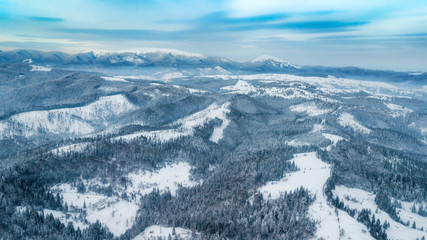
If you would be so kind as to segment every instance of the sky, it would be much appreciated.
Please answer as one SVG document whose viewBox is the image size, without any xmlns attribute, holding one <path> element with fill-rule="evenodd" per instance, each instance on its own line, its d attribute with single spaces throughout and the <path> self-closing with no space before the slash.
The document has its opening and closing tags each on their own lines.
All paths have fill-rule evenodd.
<svg viewBox="0 0 427 240">
<path fill-rule="evenodd" d="M 62 51 L 71 53 L 93 51 L 136 51 L 148 48 L 162 48 L 175 49 L 213 56 L 219 56 L 238 61 L 247 61 L 262 55 L 272 55 L 300 65 L 353 66 L 376 69 L 386 69 L 404 71 L 427 71 L 427 0 L 421 0 L 235 0 L 76 0 L 0 0 L 0 50 L 25 49 L 33 49 L 47 51 Z"/>
</svg>

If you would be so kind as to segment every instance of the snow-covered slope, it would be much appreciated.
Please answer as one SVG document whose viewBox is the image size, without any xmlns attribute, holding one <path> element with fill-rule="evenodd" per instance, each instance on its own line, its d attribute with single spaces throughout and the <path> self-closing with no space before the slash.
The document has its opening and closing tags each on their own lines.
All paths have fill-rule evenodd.
<svg viewBox="0 0 427 240">
<path fill-rule="evenodd" d="M 404 107 L 403 107 L 399 105 L 391 103 L 384 103 L 391 111 L 391 116 L 395 117 L 404 116 L 405 116 L 410 113 L 414 111 L 408 108 Z"/>
<path fill-rule="evenodd" d="M 248 94 L 256 91 L 258 89 L 251 84 L 245 81 L 239 80 L 238 80 L 235 85 L 228 86 L 220 88 L 223 90 L 230 91 L 234 93 L 243 94 Z"/>
<path fill-rule="evenodd" d="M 335 190 L 333 190 L 333 194 L 338 197 L 343 201 L 346 206 L 350 207 L 350 209 L 356 209 L 360 212 L 363 208 L 370 209 L 375 215 L 376 219 L 378 219 L 383 223 L 386 221 L 390 223 L 390 227 L 386 230 L 388 238 L 393 239 L 399 240 L 414 239 L 420 239 L 423 237 L 427 238 L 427 232 L 417 229 L 413 229 L 409 226 L 406 226 L 393 220 L 387 213 L 379 209 L 375 202 L 375 194 L 367 192 L 363 190 L 354 188 L 348 188 L 344 186 L 336 186 Z M 400 210 L 402 218 L 405 221 L 409 220 L 411 224 L 415 221 L 418 228 L 423 227 L 425 230 L 427 227 L 427 217 L 422 217 L 407 210 Z"/>
<path fill-rule="evenodd" d="M 287 74 L 249 74 L 245 75 L 211 75 L 205 77 L 227 80 L 258 81 L 273 83 L 285 83 L 300 82 L 310 86 L 315 86 L 319 89 L 319 94 L 324 94 L 329 96 L 333 96 L 337 94 L 363 92 L 372 95 L 371 97 L 383 100 L 389 100 L 395 97 L 408 99 L 416 95 L 425 96 L 426 91 L 422 89 L 414 89 L 401 87 L 397 87 L 389 83 L 384 82 L 366 81 L 344 78 L 340 78 L 332 76 L 324 77 L 313 77 L 299 76 Z"/>
<path fill-rule="evenodd" d="M 109 196 L 102 194 L 89 191 L 79 193 L 76 188 L 67 183 L 55 186 L 50 190 L 60 193 L 63 197 L 64 201 L 70 207 L 69 214 L 73 214 L 77 209 L 86 210 L 86 220 L 92 223 L 99 221 L 109 229 L 115 236 L 119 236 L 132 227 L 138 210 L 138 205 L 140 197 L 150 193 L 155 189 L 163 192 L 169 190 L 173 196 L 180 186 L 187 187 L 193 186 L 200 183 L 190 180 L 190 174 L 191 166 L 185 162 L 170 164 L 156 171 L 150 171 L 138 170 L 125 176 L 129 181 L 128 187 L 121 189 L 114 189 L 119 195 L 136 196 L 132 198 L 125 199 L 114 196 Z M 82 181 L 86 188 L 96 188 L 110 186 L 102 183 L 101 179 L 93 179 Z M 62 219 L 62 214 L 57 215 L 58 219 Z"/>
<path fill-rule="evenodd" d="M 273 67 L 284 68 L 300 68 L 300 66 L 296 65 L 282 59 L 275 57 L 267 55 L 262 55 L 252 60 L 250 63 L 255 64 L 269 64 L 273 66 Z"/>
<path fill-rule="evenodd" d="M 130 141 L 134 139 L 142 136 L 156 140 L 164 142 L 184 136 L 188 136 L 193 134 L 196 127 L 202 126 L 206 123 L 217 118 L 222 120 L 222 125 L 215 127 L 213 132 L 210 138 L 210 140 L 216 143 L 223 138 L 223 132 L 230 122 L 226 115 L 230 112 L 229 108 L 230 102 L 227 102 L 221 105 L 214 103 L 209 106 L 205 109 L 190 115 L 178 120 L 171 124 L 172 126 L 178 125 L 180 127 L 171 129 L 150 131 L 143 131 L 114 138 L 115 140 L 119 140 Z"/>
<path fill-rule="evenodd" d="M 18 136 L 31 137 L 40 134 L 64 134 L 68 136 L 79 136 L 95 132 L 97 124 L 105 127 L 109 125 L 109 120 L 126 113 L 136 110 L 138 108 L 133 104 L 123 95 L 104 96 L 98 100 L 88 105 L 81 107 L 56 109 L 41 111 L 33 111 L 20 113 L 0 122 L 0 139 L 13 136 Z"/>
<path fill-rule="evenodd" d="M 348 215 L 346 212 L 338 210 L 336 211 L 329 205 L 323 192 L 323 187 L 330 175 L 331 170 L 330 165 L 322 161 L 317 157 L 315 152 L 295 154 L 292 160 L 300 170 L 295 172 L 290 173 L 280 180 L 276 182 L 269 182 L 259 189 L 266 199 L 271 198 L 275 199 L 279 197 L 281 193 L 288 191 L 293 191 L 301 187 L 308 189 L 310 193 L 316 195 L 316 200 L 309 208 L 309 214 L 317 223 L 316 239 L 322 238 L 327 239 L 373 239 L 369 234 L 366 227 Z"/>
<path fill-rule="evenodd" d="M 309 116 L 316 116 L 325 114 L 331 111 L 331 109 L 324 109 L 318 108 L 316 104 L 311 102 L 309 103 L 305 103 L 297 105 L 291 106 L 290 109 L 295 112 L 300 112 L 305 113 Z"/>
<path fill-rule="evenodd" d="M 52 70 L 51 68 L 41 66 L 37 65 L 29 65 L 31 66 L 31 70 L 29 71 L 35 71 L 48 72 Z"/>
<path fill-rule="evenodd" d="M 365 127 L 355 120 L 354 116 L 351 114 L 344 112 L 339 116 L 338 121 L 339 124 L 344 127 L 349 127 L 353 129 L 354 131 L 359 132 L 366 134 L 368 134 L 372 131 L 371 130 Z"/>
</svg>

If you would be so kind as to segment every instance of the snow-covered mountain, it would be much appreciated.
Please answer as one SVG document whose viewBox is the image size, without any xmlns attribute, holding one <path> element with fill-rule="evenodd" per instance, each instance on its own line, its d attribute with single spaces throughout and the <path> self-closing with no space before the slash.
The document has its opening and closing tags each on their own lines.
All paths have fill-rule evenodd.
<svg viewBox="0 0 427 240">
<path fill-rule="evenodd" d="M 73 55 L 32 51 L 0 52 L 0 226 L 0 238 L 10 239 L 41 236 L 57 239 L 73 236 L 77 239 L 148 239 L 152 238 L 219 239 L 419 239 L 427 237 L 427 157 L 427 96 L 425 76 L 383 71 L 334 69 L 301 67 L 273 57 L 264 56 L 245 63 L 170 50 L 153 49 L 132 53 L 89 53 Z M 349 77 L 355 73 L 366 72 L 365 79 Z M 408 83 L 406 77 L 416 81 Z"/>
<path fill-rule="evenodd" d="M 267 65 L 272 67 L 283 68 L 301 68 L 301 67 L 295 64 L 293 64 L 289 62 L 279 58 L 267 55 L 262 55 L 249 62 L 252 64 L 257 65 Z"/>
</svg>

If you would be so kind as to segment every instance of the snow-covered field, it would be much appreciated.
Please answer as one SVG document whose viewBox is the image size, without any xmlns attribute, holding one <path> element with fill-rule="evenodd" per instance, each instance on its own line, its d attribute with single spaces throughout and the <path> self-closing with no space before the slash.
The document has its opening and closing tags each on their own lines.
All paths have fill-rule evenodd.
<svg viewBox="0 0 427 240">
<path fill-rule="evenodd" d="M 335 211 L 328 203 L 326 197 L 323 193 L 323 187 L 330 175 L 330 165 L 322 161 L 317 157 L 315 152 L 295 154 L 292 160 L 300 170 L 295 172 L 290 173 L 280 180 L 275 182 L 269 182 L 259 189 L 259 190 L 267 200 L 269 198 L 275 199 L 279 197 L 281 193 L 288 191 L 293 191 L 301 187 L 308 189 L 310 193 L 316 195 L 316 199 L 313 204 L 309 207 L 309 216 L 318 223 L 315 239 L 321 238 L 328 239 L 373 239 L 369 234 L 366 227 L 360 223 L 343 211 Z"/>
<path fill-rule="evenodd" d="M 376 219 L 379 219 L 383 223 L 386 221 L 390 223 L 390 227 L 386 230 L 388 238 L 401 240 L 422 238 L 423 236 L 427 239 L 427 218 L 413 213 L 407 208 L 413 203 L 403 202 L 402 203 L 404 209 L 399 209 L 399 215 L 404 222 L 409 220 L 410 226 L 406 226 L 393 220 L 388 214 L 378 208 L 375 202 L 375 194 L 367 192 L 363 190 L 355 188 L 348 188 L 344 186 L 337 186 L 333 191 L 334 196 L 338 196 L 343 201 L 345 205 L 352 209 L 356 209 L 360 212 L 363 208 L 370 209 L 375 215 Z M 418 229 L 413 229 L 410 227 L 415 220 Z M 423 226 L 424 231 L 418 230 Z"/>
<path fill-rule="evenodd" d="M 79 136 L 95 132 L 93 125 L 92 127 L 93 122 L 99 123 L 105 126 L 109 125 L 107 121 L 119 115 L 136 110 L 138 108 L 133 104 L 123 95 L 103 96 L 98 100 L 85 106 L 72 108 L 64 108 L 41 111 L 33 111 L 20 113 L 0 122 L 0 139 L 15 135 L 30 137 L 36 135 L 40 132 L 47 132 L 53 134 L 65 134 L 69 136 Z"/>
<path fill-rule="evenodd" d="M 115 236 L 119 236 L 133 226 L 138 209 L 138 203 L 141 196 L 151 193 L 155 189 L 162 191 L 170 191 L 173 196 L 180 186 L 190 187 L 199 183 L 190 179 L 190 174 L 191 166 L 185 162 L 181 162 L 168 165 L 156 171 L 145 171 L 141 170 L 130 173 L 126 176 L 131 182 L 126 189 L 119 188 L 115 190 L 118 195 L 108 196 L 90 191 L 79 193 L 76 188 L 67 183 L 52 187 L 52 192 L 59 192 L 63 197 L 64 201 L 69 206 L 71 212 L 75 208 L 86 210 L 86 220 L 91 223 L 99 221 L 109 229 Z M 98 179 L 93 179 L 88 181 L 84 181 L 84 185 L 87 187 L 107 186 Z M 63 221 L 72 221 L 72 219 L 64 219 L 65 213 L 59 212 L 55 212 L 54 216 Z M 128 196 L 136 196 L 135 198 L 127 200 L 120 197 L 124 192 Z M 82 227 L 80 222 L 76 222 L 74 227 L 78 226 Z M 73 212 L 67 214 L 74 214 Z"/>
<path fill-rule="evenodd" d="M 76 230 L 78 229 L 82 230 L 88 227 L 88 224 L 87 224 L 83 222 L 79 219 L 79 214 L 75 213 L 64 213 L 60 211 L 51 210 L 47 209 L 44 209 L 43 212 L 45 216 L 52 214 L 52 216 L 56 219 L 60 220 L 60 222 L 67 226 L 68 223 L 71 222 Z"/>
<path fill-rule="evenodd" d="M 78 193 L 76 188 L 72 188 L 70 184 L 62 184 L 54 187 L 52 190 L 61 194 L 62 194 L 64 201 L 69 207 L 71 213 L 67 214 L 74 214 L 73 210 L 74 208 L 86 210 L 86 220 L 91 223 L 98 221 L 104 225 L 116 236 L 123 234 L 126 230 L 130 228 L 134 222 L 138 209 L 138 205 L 134 202 L 124 200 L 115 196 L 109 197 L 105 195 L 91 192 Z M 62 215 L 66 213 L 62 213 L 57 216 L 61 221 Z M 73 222 L 74 227 L 76 227 Z"/>
<path fill-rule="evenodd" d="M 176 192 L 180 184 L 184 187 L 191 187 L 197 185 L 198 183 L 190 179 L 190 174 L 191 166 L 186 162 L 180 162 L 178 163 L 170 164 L 156 171 L 143 171 L 143 170 L 131 173 L 126 177 L 131 181 L 132 185 L 127 187 L 126 192 L 127 194 L 133 193 L 139 195 L 143 195 L 147 194 L 151 192 L 155 189 L 159 189 L 161 191 L 169 190 L 173 196 Z"/>
<path fill-rule="evenodd" d="M 186 240 L 188 239 L 192 239 L 192 231 L 190 230 L 178 227 L 175 228 L 175 233 L 173 233 L 173 227 L 168 227 L 157 225 L 154 225 L 147 227 L 143 232 L 136 236 L 133 240 L 158 240 L 160 236 L 161 240 L 167 240 L 169 236 L 173 239 L 177 238 Z M 194 234 L 199 235 L 199 232 Z"/>
<path fill-rule="evenodd" d="M 339 116 L 338 121 L 339 124 L 344 127 L 349 127 L 353 129 L 354 131 L 359 132 L 366 134 L 368 134 L 372 131 L 371 130 L 365 127 L 358 122 L 356 121 L 354 116 L 348 113 L 344 112 Z"/>
</svg>

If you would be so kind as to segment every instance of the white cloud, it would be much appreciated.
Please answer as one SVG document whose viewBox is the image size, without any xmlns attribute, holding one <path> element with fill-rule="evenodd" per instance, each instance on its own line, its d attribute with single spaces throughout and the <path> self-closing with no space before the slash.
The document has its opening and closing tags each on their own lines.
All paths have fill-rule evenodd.
<svg viewBox="0 0 427 240">
<path fill-rule="evenodd" d="M 267 14 L 282 12 L 305 12 L 328 11 L 339 11 L 343 10 L 356 11 L 363 11 L 377 9 L 385 9 L 389 10 L 393 9 L 412 8 L 416 8 L 417 5 L 422 4 L 420 1 L 408 0 L 404 2 L 396 0 L 361 0 L 357 1 L 349 0 L 288 0 L 232 0 L 229 6 L 236 17 Z"/>
</svg>

